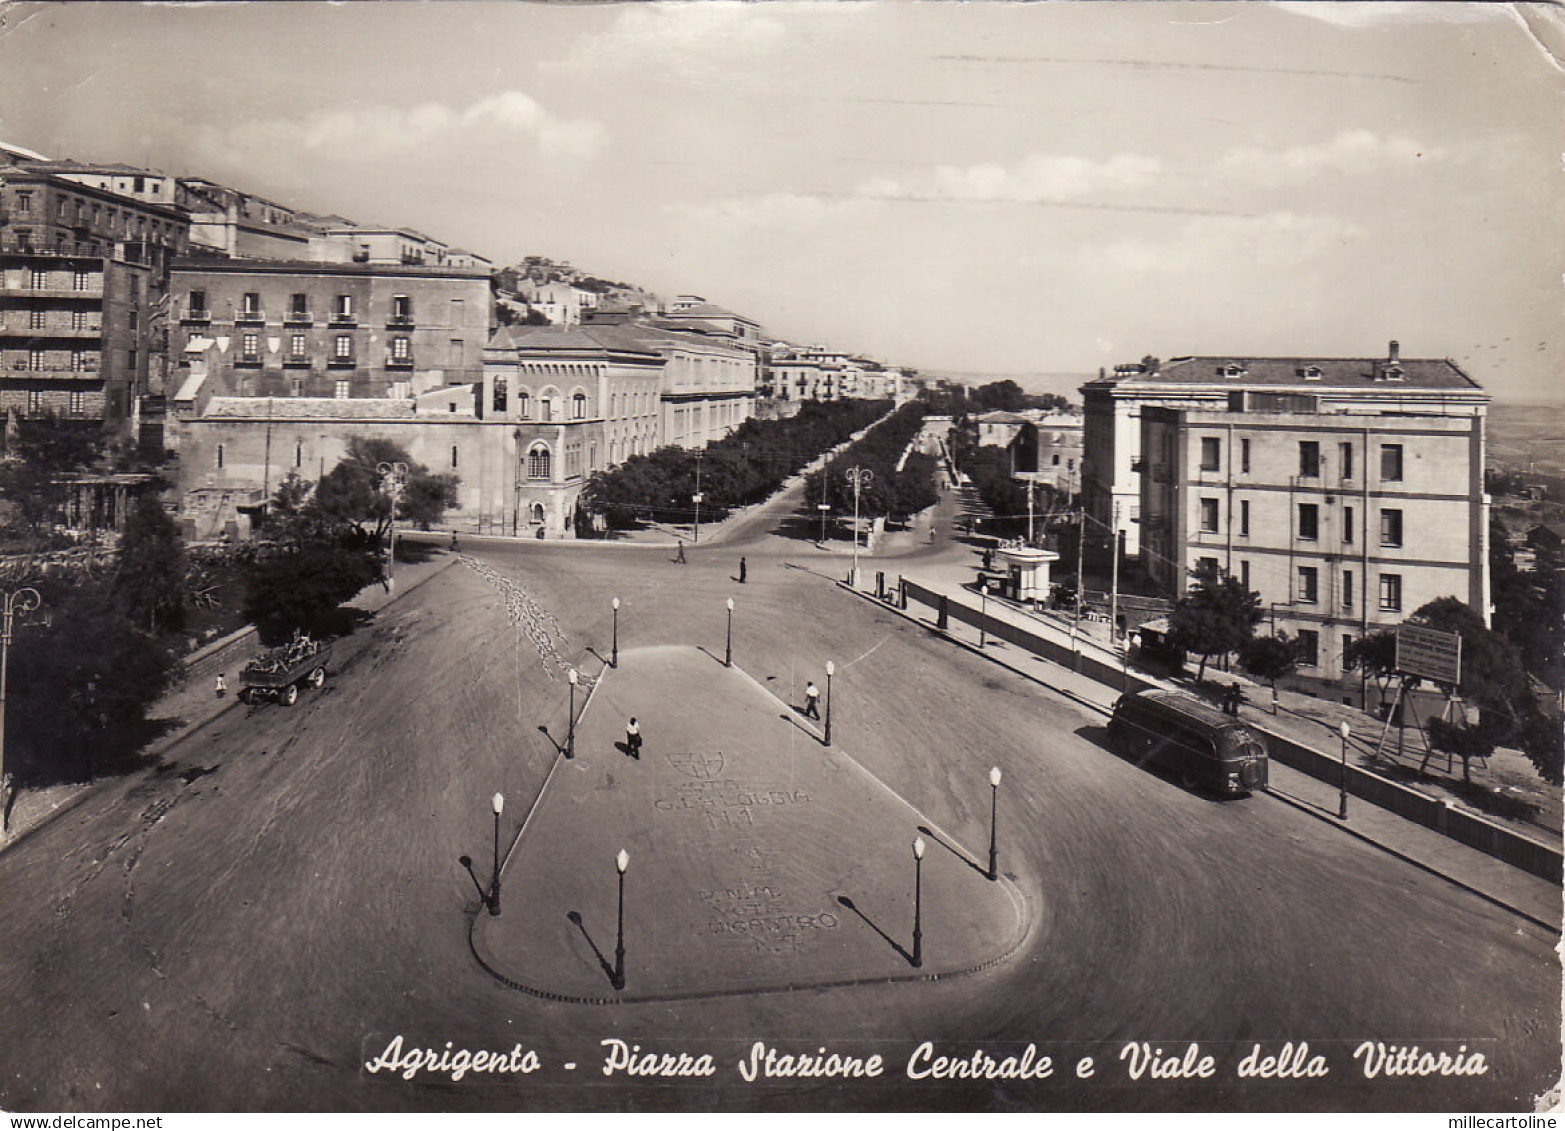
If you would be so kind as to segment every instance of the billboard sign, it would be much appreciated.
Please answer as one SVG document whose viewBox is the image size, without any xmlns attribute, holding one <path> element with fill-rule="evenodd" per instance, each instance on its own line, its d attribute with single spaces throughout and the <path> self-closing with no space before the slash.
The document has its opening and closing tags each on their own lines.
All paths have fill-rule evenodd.
<svg viewBox="0 0 1565 1131">
<path fill-rule="evenodd" d="M 1459 634 L 1405 624 L 1396 628 L 1396 669 L 1401 674 L 1423 677 L 1440 684 L 1455 686 L 1460 683 L 1461 638 Z"/>
</svg>

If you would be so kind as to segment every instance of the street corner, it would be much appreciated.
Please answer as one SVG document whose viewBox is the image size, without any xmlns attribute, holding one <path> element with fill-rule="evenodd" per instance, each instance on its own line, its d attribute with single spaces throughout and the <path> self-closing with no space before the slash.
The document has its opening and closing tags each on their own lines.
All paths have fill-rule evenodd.
<svg viewBox="0 0 1565 1131">
<path fill-rule="evenodd" d="M 815 988 L 949 975 L 992 966 L 1014 952 L 1033 924 L 1025 898 L 1006 877 L 990 881 L 988 845 L 963 845 L 839 748 L 825 747 L 815 726 L 744 673 L 699 649 L 669 646 L 621 652 L 619 668 L 607 671 L 575 726 L 575 757 L 562 758 L 540 796 L 502 872 L 501 915 L 479 914 L 473 929 L 474 951 L 492 975 L 541 995 L 588 1002 L 674 999 Z M 631 756 L 625 726 L 633 715 L 643 736 L 639 759 Z"/>
</svg>

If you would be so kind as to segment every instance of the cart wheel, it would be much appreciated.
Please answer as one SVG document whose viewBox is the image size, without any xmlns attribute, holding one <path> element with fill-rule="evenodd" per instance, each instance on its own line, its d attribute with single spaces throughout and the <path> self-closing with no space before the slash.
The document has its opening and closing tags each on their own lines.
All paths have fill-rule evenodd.
<svg viewBox="0 0 1565 1131">
<path fill-rule="evenodd" d="M 240 703 L 248 705 L 252 702 L 252 695 L 249 688 L 241 688 L 237 693 L 236 697 Z"/>
<path fill-rule="evenodd" d="M 281 690 L 279 697 L 281 702 L 285 706 L 291 706 L 295 704 L 298 698 L 299 692 L 297 684 L 289 684 Z"/>
<path fill-rule="evenodd" d="M 318 667 L 311 672 L 308 677 L 308 682 L 313 689 L 318 689 L 323 686 L 326 678 L 324 667 Z"/>
</svg>

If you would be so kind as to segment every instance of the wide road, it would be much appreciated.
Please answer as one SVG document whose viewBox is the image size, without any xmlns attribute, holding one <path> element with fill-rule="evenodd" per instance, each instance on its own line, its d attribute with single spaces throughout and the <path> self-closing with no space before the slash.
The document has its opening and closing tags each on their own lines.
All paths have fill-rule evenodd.
<svg viewBox="0 0 1565 1131">
<path fill-rule="evenodd" d="M 390 606 L 339 648 L 328 686 L 292 707 L 235 708 L 174 750 L 163 770 L 103 783 L 85 803 L 0 855 L 0 1106 L 10 1110 L 685 1108 L 1175 1108 L 1524 1109 L 1559 1076 L 1560 978 L 1551 934 L 1264 795 L 1228 803 L 1192 794 L 1105 751 L 1101 718 L 830 584 L 845 563 L 788 538 L 761 535 L 712 549 L 687 547 L 688 566 L 660 548 L 486 545 Z M 507 795 L 504 836 L 512 837 L 553 763 L 567 708 L 561 661 L 595 673 L 609 650 L 611 596 L 621 597 L 621 646 L 680 642 L 722 654 L 726 596 L 736 598 L 734 661 L 789 702 L 834 659 L 834 736 L 839 746 L 967 846 L 987 843 L 990 765 L 1003 766 L 1001 865 L 1029 899 L 1038 925 L 1021 954 L 980 974 L 946 980 L 660 1005 L 585 1006 L 537 1000 L 497 982 L 474 962 L 467 935 L 479 899 L 456 859 L 469 853 L 487 877 L 494 791 Z M 421 1046 L 538 1051 L 543 1067 L 533 1075 L 397 1078 L 362 1070 L 398 1034 Z M 734 1064 L 753 1041 L 885 1056 L 888 1071 L 876 1080 L 742 1082 Z M 908 1081 L 902 1067 L 922 1040 L 951 1055 L 1016 1052 L 1031 1041 L 1058 1066 L 1046 1081 Z M 1364 1040 L 1484 1054 L 1485 1074 L 1451 1079 L 1365 1079 L 1351 1053 Z M 600 1042 L 615 1037 L 653 1051 L 712 1052 L 718 1074 L 674 1081 L 602 1075 Z M 1325 1080 L 1238 1080 L 1233 1069 L 1257 1041 L 1272 1052 L 1304 1040 L 1330 1064 Z M 1120 1049 L 1142 1039 L 1178 1056 L 1194 1041 L 1218 1066 L 1209 1079 L 1128 1079 Z M 1096 1057 L 1092 1079 L 1074 1078 L 1080 1057 Z M 749 556 L 748 585 L 735 583 L 739 553 Z"/>
</svg>

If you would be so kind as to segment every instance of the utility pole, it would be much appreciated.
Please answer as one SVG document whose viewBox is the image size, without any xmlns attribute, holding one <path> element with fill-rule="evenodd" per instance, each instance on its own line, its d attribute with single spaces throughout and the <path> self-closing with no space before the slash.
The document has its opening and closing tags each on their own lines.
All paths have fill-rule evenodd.
<svg viewBox="0 0 1565 1131">
<path fill-rule="evenodd" d="M 696 471 L 696 489 L 693 496 L 694 508 L 694 531 L 693 542 L 699 543 L 699 515 L 702 498 L 701 487 L 701 471 L 704 449 L 695 453 Z"/>
<path fill-rule="evenodd" d="M 1083 565 L 1085 553 L 1085 513 L 1078 501 L 1078 531 L 1075 610 L 1072 627 L 1074 636 L 1081 618 L 1082 608 L 1083 574 Z"/>
<path fill-rule="evenodd" d="M 1030 479 L 1027 484 L 1028 528 L 1028 534 L 1027 541 L 1029 546 L 1034 545 L 1034 484 Z"/>
<path fill-rule="evenodd" d="M 1111 645 L 1117 643 L 1117 627 L 1118 623 L 1117 612 L 1117 588 L 1120 552 L 1119 505 L 1117 501 L 1112 508 L 1112 552 L 1113 556 L 1112 569 L 1110 622 L 1110 637 Z"/>
</svg>

